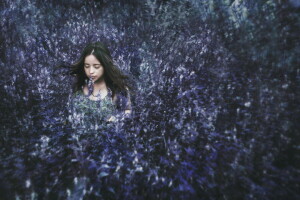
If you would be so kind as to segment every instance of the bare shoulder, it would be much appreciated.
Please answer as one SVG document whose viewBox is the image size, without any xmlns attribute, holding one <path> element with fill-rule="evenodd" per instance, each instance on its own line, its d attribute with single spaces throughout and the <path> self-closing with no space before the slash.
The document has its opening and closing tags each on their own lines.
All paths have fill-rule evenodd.
<svg viewBox="0 0 300 200">
<path fill-rule="evenodd" d="M 114 94 L 112 97 L 113 102 L 116 102 L 117 100 L 117 94 Z"/>
<path fill-rule="evenodd" d="M 84 94 L 84 95 L 88 95 L 88 87 L 85 85 L 84 85 L 82 90 Z"/>
</svg>

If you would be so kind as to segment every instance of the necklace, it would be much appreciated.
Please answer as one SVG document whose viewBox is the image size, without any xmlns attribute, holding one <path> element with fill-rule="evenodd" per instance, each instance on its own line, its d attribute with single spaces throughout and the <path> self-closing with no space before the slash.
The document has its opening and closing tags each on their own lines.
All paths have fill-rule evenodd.
<svg viewBox="0 0 300 200">
<path fill-rule="evenodd" d="M 98 92 L 98 94 L 94 95 L 93 92 L 91 94 L 92 96 L 97 98 L 97 100 L 101 100 L 101 88 Z M 107 96 L 110 97 L 112 96 L 112 92 L 110 88 L 107 88 Z"/>
<path fill-rule="evenodd" d="M 92 96 L 97 97 L 98 97 L 100 92 L 95 96 L 92 92 Z"/>
<path fill-rule="evenodd" d="M 99 101 L 101 100 L 101 91 L 100 89 L 96 95 L 95 96 L 92 91 L 91 95 L 94 97 L 96 97 L 96 100 Z"/>
<path fill-rule="evenodd" d="M 92 96 L 97 97 L 101 97 L 101 90 L 99 90 L 97 95 L 94 95 L 92 91 Z"/>
<path fill-rule="evenodd" d="M 97 101 L 101 101 L 101 89 L 97 92 L 99 93 L 95 95 L 93 94 L 94 88 L 93 89 L 94 85 L 94 81 L 93 83 L 92 79 L 88 79 L 90 80 L 86 80 L 86 83 L 88 87 L 88 94 L 84 96 L 89 97 L 92 95 L 94 98 L 95 96 Z M 112 92 L 110 88 L 108 86 L 107 89 L 107 96 L 111 98 L 112 96 Z"/>
</svg>

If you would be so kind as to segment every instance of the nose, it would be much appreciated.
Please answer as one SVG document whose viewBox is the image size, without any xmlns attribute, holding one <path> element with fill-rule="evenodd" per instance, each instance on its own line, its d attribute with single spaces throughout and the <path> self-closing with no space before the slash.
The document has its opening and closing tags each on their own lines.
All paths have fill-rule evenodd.
<svg viewBox="0 0 300 200">
<path fill-rule="evenodd" d="M 94 70 L 92 66 L 89 71 L 91 75 L 92 74 L 94 73 Z"/>
</svg>

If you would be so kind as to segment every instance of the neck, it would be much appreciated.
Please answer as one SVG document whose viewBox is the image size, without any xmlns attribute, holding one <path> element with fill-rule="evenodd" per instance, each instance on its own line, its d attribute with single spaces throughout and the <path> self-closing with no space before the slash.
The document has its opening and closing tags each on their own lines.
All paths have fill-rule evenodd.
<svg viewBox="0 0 300 200">
<path fill-rule="evenodd" d="M 94 84 L 94 91 L 97 91 L 102 90 L 102 91 L 107 89 L 106 83 L 105 83 L 104 79 L 103 79 L 96 81 Z"/>
</svg>

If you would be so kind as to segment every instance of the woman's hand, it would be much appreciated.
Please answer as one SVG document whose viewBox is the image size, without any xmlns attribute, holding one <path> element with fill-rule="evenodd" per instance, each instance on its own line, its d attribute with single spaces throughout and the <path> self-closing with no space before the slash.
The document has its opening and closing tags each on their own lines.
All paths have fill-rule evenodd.
<svg viewBox="0 0 300 200">
<path fill-rule="evenodd" d="M 115 122 L 116 121 L 116 117 L 115 116 L 111 116 L 107 121 L 108 122 Z"/>
<path fill-rule="evenodd" d="M 131 110 L 125 110 L 125 115 L 130 115 L 131 114 Z"/>
<path fill-rule="evenodd" d="M 122 119 L 129 117 L 130 117 L 131 111 L 132 110 L 125 110 L 123 114 L 119 114 L 115 116 L 111 116 L 107 121 L 108 122 L 116 122 L 118 118 L 119 120 Z"/>
</svg>

